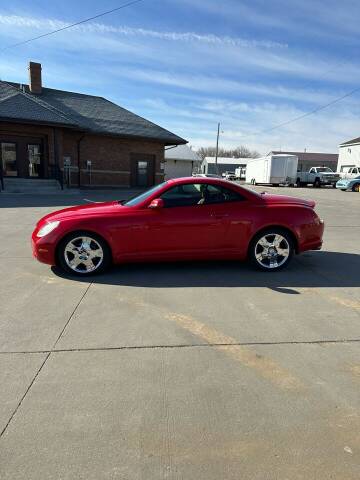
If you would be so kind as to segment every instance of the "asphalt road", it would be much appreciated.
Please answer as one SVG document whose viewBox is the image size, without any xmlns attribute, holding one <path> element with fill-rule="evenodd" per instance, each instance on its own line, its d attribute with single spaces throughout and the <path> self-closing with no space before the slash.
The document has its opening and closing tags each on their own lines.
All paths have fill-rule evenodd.
<svg viewBox="0 0 360 480">
<path fill-rule="evenodd" d="M 296 258 L 286 271 L 271 274 L 255 271 L 247 265 L 224 262 L 122 266 L 90 281 L 66 278 L 31 258 L 29 237 L 37 218 L 59 207 L 84 202 L 80 195 L 29 197 L 22 195 L 0 195 L 0 474 L 1 480 L 83 479 L 88 480 L 118 479 L 125 480 L 191 479 L 202 480 L 320 480 L 325 479 L 360 480 L 360 195 L 327 189 L 261 189 L 316 199 L 318 211 L 326 223 L 324 251 L 306 253 Z M 89 194 L 95 200 L 117 197 L 116 192 Z"/>
</svg>

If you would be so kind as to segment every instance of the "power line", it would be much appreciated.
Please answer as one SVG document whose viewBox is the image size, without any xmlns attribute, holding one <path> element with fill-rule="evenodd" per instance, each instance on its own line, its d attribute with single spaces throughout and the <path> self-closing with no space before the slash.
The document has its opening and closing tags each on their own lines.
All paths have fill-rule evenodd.
<svg viewBox="0 0 360 480">
<path fill-rule="evenodd" d="M 52 35 L 57 33 L 71 28 L 85 23 L 115 12 L 130 6 L 145 1 L 143 0 L 133 0 L 129 2 L 113 9 L 106 11 L 96 15 L 65 26 L 60 28 L 31 38 L 14 44 L 11 44 L 0 49 L 0 52 L 2 52 L 12 48 L 17 47 L 48 36 Z"/>
<path fill-rule="evenodd" d="M 133 0 L 115 8 L 87 18 L 52 31 L 30 38 L 26 40 L 5 46 L 0 51 L 1 52 L 20 46 L 45 37 L 53 35 L 57 33 L 74 27 L 88 22 L 115 12 L 138 3 L 145 1 L 146 0 Z M 354 94 L 360 90 L 360 87 L 359 87 L 342 96 L 337 98 L 330 102 L 306 113 L 282 123 L 265 130 L 248 134 L 240 138 L 246 138 L 252 136 L 271 132 L 272 131 L 295 122 L 301 119 L 314 114 Z M 333 66 L 331 69 L 325 72 L 319 78 L 323 77 L 335 70 Z M 335 67 L 337 67 L 348 62 L 342 62 Z"/>
<path fill-rule="evenodd" d="M 299 120 L 314 114 L 329 107 L 354 94 L 360 91 L 360 87 L 359 87 L 337 98 L 326 104 L 320 106 L 314 109 L 299 116 L 289 120 L 265 130 L 248 134 L 239 138 L 246 138 L 251 136 L 258 135 L 271 132 L 272 131 L 295 122 Z"/>
</svg>

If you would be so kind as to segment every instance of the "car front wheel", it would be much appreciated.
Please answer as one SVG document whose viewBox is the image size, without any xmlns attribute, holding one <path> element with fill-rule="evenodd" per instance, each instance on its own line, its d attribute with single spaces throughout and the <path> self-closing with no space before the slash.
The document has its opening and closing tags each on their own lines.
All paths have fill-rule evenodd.
<svg viewBox="0 0 360 480">
<path fill-rule="evenodd" d="M 360 190 L 360 183 L 358 183 L 354 185 L 353 184 L 352 191 L 357 192 L 359 192 Z"/>
<path fill-rule="evenodd" d="M 282 269 L 288 265 L 294 253 L 294 244 L 290 234 L 284 230 L 280 229 L 269 229 L 257 235 L 256 236 L 251 243 L 249 251 L 249 257 L 252 263 L 258 268 L 265 271 L 276 271 Z"/>
<path fill-rule="evenodd" d="M 108 267 L 111 262 L 111 256 L 109 248 L 104 240 L 99 236 L 93 233 L 87 232 L 74 232 L 63 239 L 60 244 L 58 250 L 58 262 L 60 266 L 64 271 L 81 276 L 91 275 L 102 272 Z"/>
</svg>

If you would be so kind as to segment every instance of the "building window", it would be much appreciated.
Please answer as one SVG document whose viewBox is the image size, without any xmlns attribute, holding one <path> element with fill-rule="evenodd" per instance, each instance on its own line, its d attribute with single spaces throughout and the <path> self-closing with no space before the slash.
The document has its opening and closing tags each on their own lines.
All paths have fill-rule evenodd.
<svg viewBox="0 0 360 480">
<path fill-rule="evenodd" d="M 5 143 L 1 143 L 1 154 L 3 173 L 4 176 L 18 176 L 17 164 L 16 145 L 15 143 L 7 143 L 3 142 Z"/>
</svg>

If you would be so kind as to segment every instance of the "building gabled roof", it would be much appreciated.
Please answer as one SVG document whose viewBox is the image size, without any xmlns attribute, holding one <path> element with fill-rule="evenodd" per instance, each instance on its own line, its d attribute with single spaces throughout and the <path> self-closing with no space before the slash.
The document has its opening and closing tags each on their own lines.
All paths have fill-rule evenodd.
<svg viewBox="0 0 360 480">
<path fill-rule="evenodd" d="M 60 112 L 58 112 L 34 96 L 22 91 L 14 86 L 0 80 L 0 118 L 6 120 L 23 120 L 48 124 L 57 124 L 69 126 L 76 126 L 76 124 Z"/>
<path fill-rule="evenodd" d="M 189 147 L 186 145 L 178 145 L 178 146 L 174 148 L 170 148 L 165 150 L 165 159 L 170 160 L 176 160 L 196 162 L 200 162 L 201 160 L 200 156 Z"/>
<path fill-rule="evenodd" d="M 339 146 L 341 147 L 342 146 L 346 146 L 350 145 L 359 144 L 360 142 L 360 137 L 359 137 L 357 138 L 356 138 L 340 144 Z"/>
<path fill-rule="evenodd" d="M 283 154 L 292 155 L 296 155 L 300 161 L 316 161 L 320 162 L 325 161 L 330 161 L 337 162 L 338 160 L 338 154 L 327 153 L 305 152 L 301 152 L 279 151 L 272 151 L 267 155 L 274 155 Z"/>
<path fill-rule="evenodd" d="M 167 130 L 101 97 L 65 91 L 46 88 L 42 88 L 42 93 L 35 95 L 30 93 L 29 86 L 0 81 L 0 120 L 7 120 L 29 122 L 35 122 L 43 124 L 57 124 L 95 134 L 117 136 L 127 138 L 137 138 L 161 142 L 167 145 L 176 145 L 188 143 L 187 141 Z"/>
</svg>

